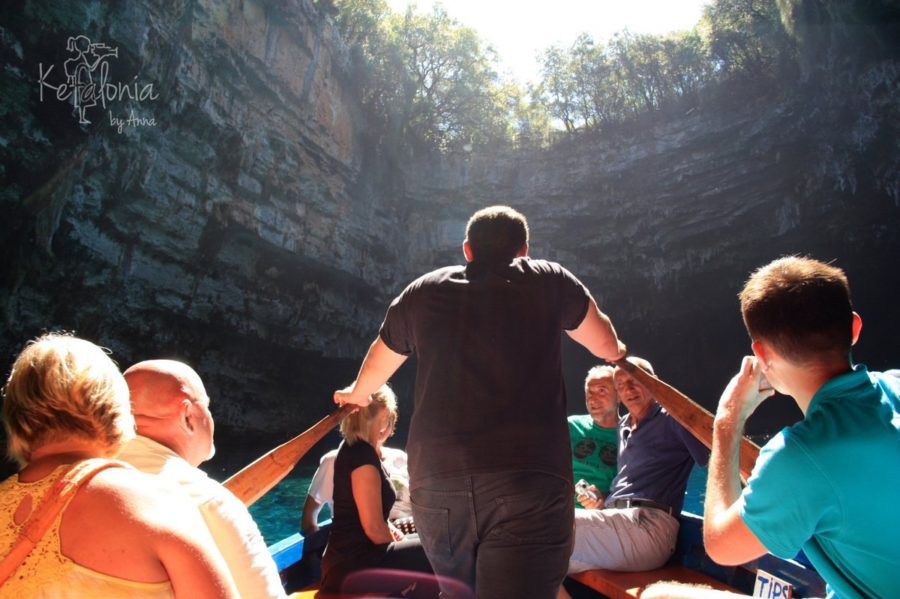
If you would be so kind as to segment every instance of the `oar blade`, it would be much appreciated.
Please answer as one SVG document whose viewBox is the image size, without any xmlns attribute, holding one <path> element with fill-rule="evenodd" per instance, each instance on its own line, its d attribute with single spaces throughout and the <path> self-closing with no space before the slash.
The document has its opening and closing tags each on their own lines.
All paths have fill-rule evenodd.
<svg viewBox="0 0 900 599">
<path fill-rule="evenodd" d="M 250 506 L 289 474 L 298 461 L 341 420 L 352 410 L 353 406 L 345 405 L 321 420 L 304 432 L 262 456 L 226 480 L 223 485 L 238 497 L 245 505 Z"/>
</svg>

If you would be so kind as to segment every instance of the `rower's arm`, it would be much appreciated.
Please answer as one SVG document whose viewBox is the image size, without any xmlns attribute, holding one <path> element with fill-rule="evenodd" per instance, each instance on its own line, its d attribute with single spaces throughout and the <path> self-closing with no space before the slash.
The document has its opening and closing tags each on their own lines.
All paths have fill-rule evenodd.
<svg viewBox="0 0 900 599">
<path fill-rule="evenodd" d="M 371 402 L 370 396 L 389 380 L 399 367 L 406 361 L 407 357 L 390 349 L 379 336 L 371 345 L 354 383 L 342 390 L 334 392 L 334 402 L 340 405 L 351 404 L 365 406 Z"/>
<path fill-rule="evenodd" d="M 739 449 L 746 419 L 761 402 L 774 392 L 770 389 L 760 391 L 761 374 L 759 365 L 754 358 L 746 357 L 742 365 L 741 372 L 736 375 L 723 393 L 714 421 L 712 450 L 709 461 L 703 532 L 705 549 L 714 562 L 725 565 L 736 565 L 745 563 L 766 553 L 767 549 L 744 522 L 740 513 L 740 500 Z"/>
<path fill-rule="evenodd" d="M 614 361 L 625 357 L 626 347 L 617 336 L 615 329 L 609 317 L 600 310 L 595 300 L 591 298 L 586 314 L 579 326 L 567 333 L 571 338 L 583 346 L 596 356 L 609 361 Z"/>
</svg>

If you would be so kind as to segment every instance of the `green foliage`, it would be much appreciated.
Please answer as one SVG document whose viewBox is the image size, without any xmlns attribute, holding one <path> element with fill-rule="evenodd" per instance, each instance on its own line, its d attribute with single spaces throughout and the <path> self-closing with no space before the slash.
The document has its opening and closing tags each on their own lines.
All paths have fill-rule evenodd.
<svg viewBox="0 0 900 599">
<path fill-rule="evenodd" d="M 528 147 L 542 147 L 548 145 L 552 130 L 551 116 L 544 106 L 536 101 L 534 92 L 526 92 L 517 84 L 509 83 L 502 87 L 508 110 L 508 125 L 510 137 L 515 137 L 518 145 Z"/>
<path fill-rule="evenodd" d="M 569 132 L 619 123 L 641 115 L 674 107 L 688 108 L 697 104 L 704 93 L 725 82 L 741 81 L 766 90 L 779 77 L 783 78 L 796 62 L 796 55 L 790 38 L 783 28 L 776 0 L 716 0 L 706 7 L 702 22 L 693 30 L 663 35 L 634 34 L 626 30 L 616 34 L 607 43 L 601 43 L 582 33 L 568 49 L 552 47 L 545 50 L 542 57 L 542 81 L 532 91 L 535 100 Z"/>
<path fill-rule="evenodd" d="M 677 96 L 687 98 L 694 97 L 711 78 L 714 69 L 712 64 L 708 61 L 706 47 L 700 35 L 695 31 L 682 32 L 663 39 L 663 51 L 668 67 L 669 82 Z"/>
<path fill-rule="evenodd" d="M 416 14 L 411 8 L 403 15 L 391 14 L 383 0 L 345 0 L 339 3 L 338 23 L 356 58 L 363 103 L 374 127 L 374 135 L 396 152 L 402 147 L 445 150 L 490 143 L 508 137 L 508 92 L 493 69 L 496 59 L 492 50 L 484 45 L 475 32 L 450 18 L 442 7 L 436 6 L 429 15 Z"/>
<path fill-rule="evenodd" d="M 340 3 L 337 15 L 337 22 L 342 32 L 345 43 L 350 47 L 358 50 L 365 54 L 371 54 L 376 48 L 371 47 L 378 42 L 381 34 L 380 25 L 391 12 L 385 0 L 349 0 Z"/>
<path fill-rule="evenodd" d="M 703 21 L 706 30 L 709 51 L 717 69 L 726 75 L 759 79 L 772 77 L 778 74 L 780 58 L 791 53 L 791 42 L 782 24 L 781 15 L 776 0 L 717 0 L 705 7 Z"/>
<path fill-rule="evenodd" d="M 465 147 L 503 143 L 515 137 L 522 144 L 546 144 L 552 129 L 562 127 L 568 132 L 608 126 L 660 110 L 691 107 L 722 83 L 741 82 L 745 87 L 764 90 L 791 71 L 797 60 L 793 39 L 784 30 L 778 0 L 714 0 L 705 8 L 702 20 L 695 29 L 661 36 L 622 31 L 603 43 L 583 33 L 567 48 L 553 46 L 542 51 L 540 82 L 524 91 L 517 84 L 502 82 L 495 73 L 496 56 L 473 31 L 452 19 L 439 4 L 430 14 L 419 14 L 410 9 L 404 14 L 393 14 L 384 0 L 340 0 L 337 21 L 354 56 L 361 95 L 374 138 L 393 153 L 423 149 L 451 150 Z"/>
<path fill-rule="evenodd" d="M 577 101 L 575 90 L 574 72 L 564 51 L 557 47 L 551 47 L 543 52 L 542 81 L 534 91 L 535 96 L 546 108 L 551 116 L 561 122 L 567 131 L 572 132 L 575 128 L 576 124 L 575 105 Z"/>
<path fill-rule="evenodd" d="M 562 123 L 566 130 L 588 129 L 625 120 L 643 112 L 658 110 L 672 103 L 694 99 L 698 91 L 709 78 L 712 69 L 701 38 L 695 31 L 664 36 L 638 35 L 625 31 L 616 35 L 606 44 L 597 43 L 587 34 L 581 34 L 567 51 L 553 46 L 543 53 L 542 82 L 534 91 L 536 100 L 544 106 L 552 117 Z"/>
<path fill-rule="evenodd" d="M 402 117 L 412 133 L 441 148 L 460 143 L 484 143 L 503 134 L 505 111 L 496 90 L 497 76 L 490 66 L 494 60 L 491 50 L 486 50 L 473 30 L 461 26 L 450 18 L 441 7 L 436 6 L 430 16 L 418 16 L 409 9 L 404 16 L 393 18 L 394 29 L 409 80 Z"/>
</svg>

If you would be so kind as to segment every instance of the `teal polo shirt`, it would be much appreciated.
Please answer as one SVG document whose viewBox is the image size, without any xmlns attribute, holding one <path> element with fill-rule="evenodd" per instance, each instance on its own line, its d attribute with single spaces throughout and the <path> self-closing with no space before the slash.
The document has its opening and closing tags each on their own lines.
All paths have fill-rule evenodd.
<svg viewBox="0 0 900 599">
<path fill-rule="evenodd" d="M 900 597 L 900 453 L 900 378 L 879 373 L 869 373 L 864 366 L 857 366 L 854 370 L 834 378 L 821 387 L 813 397 L 804 419 L 780 432 L 765 445 L 741 497 L 741 518 L 771 553 L 783 558 L 793 558 L 801 548 L 828 584 L 828 596 L 842 598 Z"/>
</svg>

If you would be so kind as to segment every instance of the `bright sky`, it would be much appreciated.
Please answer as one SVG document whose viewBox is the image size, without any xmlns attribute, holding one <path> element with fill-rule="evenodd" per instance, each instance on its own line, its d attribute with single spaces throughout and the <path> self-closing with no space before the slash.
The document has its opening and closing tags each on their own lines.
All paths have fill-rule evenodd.
<svg viewBox="0 0 900 599">
<path fill-rule="evenodd" d="M 474 29 L 498 51 L 504 69 L 521 82 L 534 81 L 538 75 L 539 69 L 536 54 L 553 44 L 568 48 L 580 33 L 587 32 L 597 41 L 606 40 L 614 33 L 627 28 L 634 33 L 649 33 L 658 34 L 692 28 L 700 19 L 703 7 L 710 0 L 552 0 L 548 2 L 538 2 L 531 0 L 443 0 L 442 4 L 452 18 Z M 418 12 L 430 12 L 434 0 L 387 0 L 394 12 L 405 12 L 407 4 L 415 4 Z"/>
</svg>

